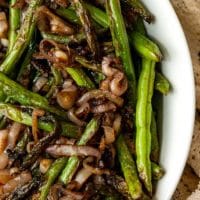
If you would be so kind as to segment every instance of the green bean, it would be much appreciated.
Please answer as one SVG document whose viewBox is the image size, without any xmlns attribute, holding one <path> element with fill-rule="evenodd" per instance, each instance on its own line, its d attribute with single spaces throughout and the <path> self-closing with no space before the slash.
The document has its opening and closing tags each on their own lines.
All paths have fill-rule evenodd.
<svg viewBox="0 0 200 200">
<path fill-rule="evenodd" d="M 101 69 L 101 65 L 99 64 L 94 63 L 85 59 L 84 57 L 80 56 L 76 56 L 75 58 L 76 62 L 78 62 L 82 66 L 93 71 L 97 72 L 101 72 L 102 70 Z"/>
<path fill-rule="evenodd" d="M 15 4 L 16 0 L 10 0 L 9 7 L 9 31 L 8 35 L 9 45 L 7 50 L 7 54 L 11 51 L 15 43 L 15 42 L 17 35 L 17 30 L 19 29 L 20 25 L 20 9 L 15 8 L 11 7 Z"/>
<path fill-rule="evenodd" d="M 157 131 L 157 127 L 155 117 L 153 112 L 152 111 L 151 124 L 151 128 L 150 126 L 151 134 L 151 160 L 155 162 L 158 162 L 159 158 L 159 145 Z"/>
<path fill-rule="evenodd" d="M 0 113 L 4 115 L 11 120 L 24 124 L 28 126 L 32 126 L 32 115 L 25 111 L 33 108 L 24 107 L 20 107 L 22 108 L 13 105 L 4 103 L 0 103 Z M 79 131 L 80 131 L 78 127 L 68 122 L 61 121 L 60 123 L 61 125 L 61 135 L 68 137 L 75 138 L 79 137 Z M 53 131 L 55 125 L 50 121 L 52 120 L 47 118 L 49 117 L 45 118 L 39 118 L 38 123 L 38 128 L 45 131 L 49 132 Z"/>
<path fill-rule="evenodd" d="M 87 8 L 90 13 L 92 19 L 98 23 L 103 27 L 105 28 L 109 28 L 109 23 L 108 19 L 109 20 L 105 12 L 98 8 L 88 3 L 86 3 L 84 4 L 86 8 Z"/>
<path fill-rule="evenodd" d="M 83 87 L 84 87 L 89 90 L 92 89 L 96 88 L 95 87 L 94 83 L 91 80 L 81 68 L 73 68 L 67 67 L 69 68 L 66 68 L 67 73 L 68 73 L 78 86 Z"/>
<path fill-rule="evenodd" d="M 146 37 L 138 32 L 134 31 L 129 34 L 129 40 L 130 42 L 137 51 L 138 54 L 139 52 L 139 55 L 147 59 L 152 60 L 156 62 L 158 62 L 162 59 L 162 55 L 157 45 L 150 40 Z"/>
<path fill-rule="evenodd" d="M 82 0 L 73 0 L 73 5 L 75 9 L 76 13 L 79 18 L 84 29 L 84 30 L 86 37 L 87 42 L 90 49 L 94 56 L 94 57 L 98 58 L 99 56 L 99 47 L 96 36 L 95 31 L 88 15 L 87 9 L 85 7 Z"/>
<path fill-rule="evenodd" d="M 25 156 L 21 165 L 20 164 L 20 168 L 23 170 L 26 169 L 30 167 L 37 161 L 38 157 L 42 154 L 45 149 L 49 144 L 51 142 L 55 142 L 55 138 L 56 139 L 59 137 L 60 133 L 60 127 L 58 122 L 54 119 L 53 120 L 55 125 L 53 131 L 49 134 L 40 139 L 33 147 L 29 153 Z"/>
<path fill-rule="evenodd" d="M 151 164 L 152 170 L 152 176 L 154 180 L 160 180 L 163 176 L 164 175 L 164 171 L 160 166 L 155 163 L 152 162 Z"/>
<path fill-rule="evenodd" d="M 170 89 L 170 85 L 169 81 L 161 74 L 162 73 L 156 72 L 155 82 L 155 86 L 154 86 L 156 90 L 157 90 L 161 93 L 165 95 L 167 95 L 169 93 Z"/>
<path fill-rule="evenodd" d="M 42 186 L 40 190 L 41 192 L 39 200 L 46 200 L 47 197 L 50 190 L 50 188 L 53 184 L 65 166 L 67 162 L 67 158 L 65 157 L 61 158 L 59 158 L 55 161 L 54 162 L 51 166 L 50 168 L 45 175 L 47 180 L 46 181 L 44 185 Z"/>
<path fill-rule="evenodd" d="M 131 56 L 128 38 L 127 34 L 126 29 L 121 11 L 120 4 L 119 0 L 106 0 L 106 10 L 108 17 L 109 15 L 110 30 L 112 35 L 113 43 L 113 44 L 115 48 L 116 56 L 121 57 L 124 69 L 124 70 L 129 82 L 129 102 L 135 109 L 136 97 L 136 82 L 134 68 L 132 61 Z"/>
<path fill-rule="evenodd" d="M 50 105 L 49 104 L 46 98 L 43 97 L 36 93 L 30 91 L 26 89 L 14 81 L 10 79 L 5 75 L 1 72 L 0 73 L 0 87 L 3 92 L 11 99 L 18 102 L 19 103 L 26 106 L 31 106 L 38 107 L 45 110 L 55 114 L 58 116 L 63 118 L 66 119 L 66 112 L 62 110 L 57 108 Z"/>
<path fill-rule="evenodd" d="M 55 67 L 51 67 L 51 69 L 54 79 L 53 77 L 53 82 L 47 94 L 46 93 L 46 98 L 50 98 L 53 94 L 55 91 L 56 87 L 62 83 L 62 79 L 61 72 L 57 69 Z"/>
<path fill-rule="evenodd" d="M 4 116 L 2 116 L 0 120 L 0 129 L 3 129 L 5 127 L 7 120 L 6 122 L 6 117 Z"/>
<path fill-rule="evenodd" d="M 138 98 L 136 108 L 136 146 L 137 166 L 140 177 L 143 181 L 145 185 L 145 186 L 150 193 L 152 193 L 151 172 L 151 163 L 150 159 L 151 147 L 151 135 L 150 130 L 151 120 L 152 108 L 151 101 L 153 93 L 153 88 L 155 76 L 155 62 L 149 60 L 143 59 L 142 62 L 142 69 L 139 80 L 138 87 Z"/>
<path fill-rule="evenodd" d="M 79 165 L 80 160 L 79 159 L 77 156 L 71 156 L 68 161 L 59 178 L 60 182 L 65 183 L 63 184 L 68 184 L 71 180 Z M 88 124 L 85 129 L 81 137 L 77 143 L 77 145 L 86 145 L 87 143 L 94 135 L 98 130 L 99 128 L 99 118 L 93 118 Z"/>
<path fill-rule="evenodd" d="M 122 0 L 122 3 L 125 3 L 132 7 L 133 11 L 138 14 L 144 19 L 148 22 L 151 22 L 152 20 L 152 15 L 150 13 L 144 6 L 140 1 L 141 0 Z"/>
<path fill-rule="evenodd" d="M 66 44 L 75 43 L 79 43 L 84 40 L 86 39 L 86 37 L 84 33 L 83 32 L 75 34 L 76 35 L 70 36 L 62 36 L 48 33 L 42 32 L 41 33 L 41 34 L 44 39 L 48 39 L 53 40 L 57 42 Z"/>
<path fill-rule="evenodd" d="M 144 36 L 146 35 L 146 30 L 142 19 L 139 17 L 136 22 L 135 24 L 134 22 L 134 29 L 137 33 L 138 32 Z"/>
<path fill-rule="evenodd" d="M 66 19 L 70 22 L 76 24 L 81 25 L 80 19 L 79 19 L 74 11 L 75 10 L 71 7 L 66 8 L 68 9 L 64 8 L 59 8 L 55 10 L 56 13 L 62 17 Z"/>
<path fill-rule="evenodd" d="M 162 55 L 157 45 L 150 40 L 146 37 L 142 33 L 145 33 L 145 30 L 143 24 L 141 20 L 138 20 L 136 24 L 138 26 L 134 29 L 139 31 L 134 31 L 133 31 L 129 33 L 129 40 L 131 44 L 135 49 L 140 56 L 153 60 L 157 62 L 161 60 L 162 56 Z M 88 9 L 90 13 L 92 18 L 102 26 L 105 28 L 108 28 L 109 26 L 109 21 L 108 17 L 105 12 L 98 8 L 89 4 L 85 4 Z M 141 31 L 141 35 L 139 32 L 140 31 Z"/>
<path fill-rule="evenodd" d="M 18 82 L 25 87 L 27 87 L 29 83 L 30 79 L 31 67 L 31 59 L 36 47 L 34 41 L 32 44 L 31 42 L 28 48 L 27 52 L 25 56 L 25 58 L 22 63 L 16 80 L 18 81 L 16 82 Z"/>
<path fill-rule="evenodd" d="M 42 1 L 43 0 L 31 0 L 30 2 L 24 18 L 24 20 L 21 26 L 17 37 L 14 45 L 12 49 L 6 57 L 3 62 L 0 66 L 0 71 L 1 71 L 8 75 L 14 70 L 15 66 L 21 57 L 23 53 L 30 41 L 33 35 L 35 28 L 35 24 L 36 22 L 34 14 L 37 8 L 41 5 Z"/>
<path fill-rule="evenodd" d="M 123 173 L 128 187 L 129 191 L 130 194 L 133 199 L 137 199 L 141 197 L 142 193 L 142 187 L 138 177 L 136 166 L 131 154 L 129 151 L 124 139 L 122 135 L 120 135 L 117 140 L 116 146 L 117 148 L 117 154 L 121 167 Z"/>
<path fill-rule="evenodd" d="M 129 33 L 129 40 L 130 44 L 134 47 L 136 51 L 140 56 L 151 59 L 157 62 L 162 58 L 162 55 L 157 45 L 151 41 L 146 37 L 143 35 L 139 33 L 139 31 L 143 31 L 140 33 L 145 33 L 144 25 L 143 27 L 142 25 L 142 21 L 140 20 L 138 20 L 136 24 L 137 25 L 135 28 L 136 31 L 133 31 Z M 108 28 L 109 26 L 109 19 L 106 13 L 102 10 L 90 4 L 86 3 L 85 4 L 85 5 L 90 13 L 91 17 L 104 28 Z M 67 13 L 69 9 L 71 13 L 72 12 L 74 12 L 70 9 L 68 8 L 66 9 L 62 9 Z M 77 15 L 73 15 L 73 20 L 77 19 Z M 64 16 L 68 19 L 68 15 Z M 55 40 L 55 42 L 57 38 L 57 42 L 59 40 L 57 37 Z M 64 39 L 60 39 L 60 41 L 64 41 Z M 67 41 L 66 43 L 68 43 L 68 38 Z M 74 39 L 70 40 L 73 41 L 73 40 Z M 140 29 L 139 27 L 140 25 Z"/>
</svg>

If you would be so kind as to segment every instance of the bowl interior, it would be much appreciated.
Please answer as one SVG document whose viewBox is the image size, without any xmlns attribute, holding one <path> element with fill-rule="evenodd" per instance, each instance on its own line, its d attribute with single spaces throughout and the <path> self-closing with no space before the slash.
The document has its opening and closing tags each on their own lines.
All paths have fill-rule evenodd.
<svg viewBox="0 0 200 200">
<path fill-rule="evenodd" d="M 155 16 L 155 22 L 151 25 L 146 25 L 149 34 L 160 46 L 164 56 L 164 59 L 162 63 L 162 70 L 164 74 L 170 82 L 172 87 L 170 94 L 163 98 L 162 125 L 160 130 L 162 135 L 161 140 L 161 153 L 160 162 L 166 173 L 164 177 L 159 182 L 156 190 L 155 199 L 164 200 L 170 200 L 175 190 L 184 168 L 190 147 L 193 131 L 195 111 L 195 105 L 194 82 L 193 72 L 191 60 L 185 37 L 182 29 L 177 17 L 169 1 L 167 0 L 142 0 L 146 6 Z"/>
</svg>

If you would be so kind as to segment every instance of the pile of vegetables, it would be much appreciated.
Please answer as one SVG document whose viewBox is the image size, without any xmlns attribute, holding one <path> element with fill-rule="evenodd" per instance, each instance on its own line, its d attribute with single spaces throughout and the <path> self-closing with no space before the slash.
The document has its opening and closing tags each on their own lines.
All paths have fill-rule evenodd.
<svg viewBox="0 0 200 200">
<path fill-rule="evenodd" d="M 88 200 L 151 199 L 155 190 L 156 183 L 163 175 L 163 170 L 159 164 L 159 137 L 157 125 L 161 108 L 159 102 L 161 97 L 169 92 L 170 86 L 168 81 L 162 74 L 159 65 L 162 59 L 162 54 L 157 44 L 149 38 L 144 26 L 144 21 L 150 23 L 154 20 L 152 15 L 139 0 L 11 0 L 7 1 L 1 0 L 0 5 L 0 199 L 15 200 L 25 199 L 54 200 Z"/>
</svg>

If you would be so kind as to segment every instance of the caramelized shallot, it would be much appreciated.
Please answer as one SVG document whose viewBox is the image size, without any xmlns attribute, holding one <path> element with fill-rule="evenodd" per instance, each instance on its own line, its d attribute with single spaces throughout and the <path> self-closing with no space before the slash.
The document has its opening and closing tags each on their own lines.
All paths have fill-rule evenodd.
<svg viewBox="0 0 200 200">
<path fill-rule="evenodd" d="M 111 172 L 107 169 L 96 168 L 89 165 L 90 162 L 91 164 L 94 160 L 93 157 L 90 157 L 86 158 L 83 162 L 83 167 L 90 171 L 94 174 L 99 175 L 105 174 L 109 175 L 110 173 Z"/>
<path fill-rule="evenodd" d="M 0 130 L 0 154 L 3 153 L 3 152 L 5 149 L 7 145 L 8 139 L 8 129 L 3 129 L 5 130 Z"/>
<path fill-rule="evenodd" d="M 117 108 L 115 104 L 111 102 L 109 102 L 96 106 L 92 107 L 91 110 L 92 113 L 98 114 L 107 112 L 112 111 L 112 112 L 116 111 Z"/>
<path fill-rule="evenodd" d="M 8 22 L 7 21 L 5 12 L 0 12 L 0 39 L 3 38 L 7 38 L 8 26 Z"/>
<path fill-rule="evenodd" d="M 54 157 L 65 156 L 93 156 L 99 158 L 100 156 L 100 151 L 95 148 L 89 146 L 85 146 L 69 145 L 51 145 L 53 146 L 49 146 L 46 150 L 46 152 L 50 154 L 50 155 Z"/>
<path fill-rule="evenodd" d="M 10 172 L 10 169 L 1 169 L 0 172 L 0 184 L 4 184 L 3 185 L 7 183 L 7 182 L 13 178 Z"/>
<path fill-rule="evenodd" d="M 68 112 L 67 114 L 70 121 L 71 121 L 77 125 L 80 126 L 85 126 L 86 124 L 86 122 L 81 120 L 76 116 L 74 112 L 75 112 L 75 109 L 73 108 L 71 108 Z"/>
<path fill-rule="evenodd" d="M 96 99 L 105 98 L 114 103 L 118 106 L 121 107 L 123 104 L 123 100 L 122 98 L 115 95 L 108 91 L 104 91 L 96 89 L 94 90 L 89 91 L 82 96 L 77 102 L 77 105 L 80 106 L 85 103 L 86 103 L 92 99 Z"/>
<path fill-rule="evenodd" d="M 38 8 L 37 13 L 38 26 L 41 32 L 42 31 L 49 32 L 62 35 L 70 35 L 74 33 L 74 31 L 70 26 L 69 24 L 68 24 L 60 18 L 54 14 L 45 6 L 40 6 L 42 7 Z"/>
<path fill-rule="evenodd" d="M 17 122 L 13 122 L 12 127 L 11 125 L 10 130 L 8 134 L 8 147 L 6 148 L 10 149 L 13 149 L 15 147 L 18 137 L 23 126 L 23 125 Z"/>
<path fill-rule="evenodd" d="M 23 172 L 14 178 L 10 180 L 4 185 L 3 184 L 2 189 L 4 194 L 9 193 L 16 189 L 17 187 L 22 186 L 28 182 L 32 179 L 31 174 L 28 172 Z"/>
<path fill-rule="evenodd" d="M 40 117 L 44 115 L 45 114 L 44 110 L 36 109 L 34 109 L 32 115 L 32 132 L 35 143 L 35 145 L 38 141 L 38 116 Z"/>
<path fill-rule="evenodd" d="M 79 190 L 82 186 L 92 174 L 93 173 L 89 170 L 85 168 L 82 168 L 82 169 L 77 172 L 79 173 L 77 173 L 75 178 L 74 181 L 78 183 L 78 188 Z"/>
<path fill-rule="evenodd" d="M 52 160 L 50 159 L 41 159 L 40 162 L 40 166 L 39 167 L 42 174 L 45 174 L 51 165 L 52 164 Z"/>
<path fill-rule="evenodd" d="M 0 154 L 0 169 L 3 169 L 8 165 L 9 159 L 7 154 L 3 152 L 4 153 Z"/>
</svg>

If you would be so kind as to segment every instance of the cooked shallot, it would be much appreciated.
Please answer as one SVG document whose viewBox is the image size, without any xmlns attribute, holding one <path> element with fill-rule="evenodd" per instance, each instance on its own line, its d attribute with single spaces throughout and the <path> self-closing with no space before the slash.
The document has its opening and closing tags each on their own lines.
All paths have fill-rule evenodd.
<svg viewBox="0 0 200 200">
<path fill-rule="evenodd" d="M 12 126 L 10 128 L 8 135 L 8 147 L 6 148 L 13 149 L 15 147 L 18 137 L 23 126 L 21 126 L 23 125 L 17 122 L 13 122 Z"/>
<path fill-rule="evenodd" d="M 8 24 L 5 12 L 0 12 L 0 39 L 3 38 L 7 38 L 8 26 Z"/>
<path fill-rule="evenodd" d="M 96 149 L 92 147 L 88 146 L 84 146 L 70 145 L 51 145 L 53 146 L 49 146 L 46 150 L 46 152 L 55 157 L 64 156 L 93 156 L 99 158 L 100 156 L 100 152 Z"/>
<path fill-rule="evenodd" d="M 111 172 L 107 169 L 103 169 L 96 167 L 94 167 L 88 164 L 91 163 L 94 161 L 93 157 L 89 157 L 87 158 L 83 161 L 83 167 L 90 171 L 94 174 L 99 175 L 105 174 L 109 175 L 110 173 Z"/>
<path fill-rule="evenodd" d="M 74 31 L 70 26 L 70 25 L 66 23 L 67 22 L 63 20 L 54 14 L 45 6 L 40 6 L 42 7 L 38 8 L 37 13 L 38 26 L 41 31 L 50 32 L 57 34 L 66 35 L 70 35 L 74 33 Z"/>
<path fill-rule="evenodd" d="M 81 120 L 76 116 L 74 112 L 76 111 L 74 110 L 76 109 L 72 108 L 68 111 L 67 115 L 68 113 L 68 116 L 69 120 L 76 124 L 76 125 L 81 126 L 85 126 L 86 124 L 86 122 Z"/>
<path fill-rule="evenodd" d="M 7 145 L 8 139 L 8 129 L 2 129 L 4 130 L 0 130 L 0 154 L 3 153 L 3 152 L 5 149 Z"/>
<path fill-rule="evenodd" d="M 97 90 L 96 88 L 96 90 L 92 90 L 86 93 L 79 99 L 78 98 L 77 105 L 81 106 L 82 104 L 86 103 L 91 100 L 94 99 L 105 98 L 114 103 L 118 106 L 121 107 L 123 104 L 123 100 L 122 98 L 117 96 L 113 94 L 108 91 Z"/>
</svg>

